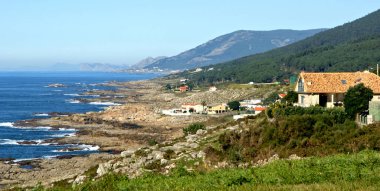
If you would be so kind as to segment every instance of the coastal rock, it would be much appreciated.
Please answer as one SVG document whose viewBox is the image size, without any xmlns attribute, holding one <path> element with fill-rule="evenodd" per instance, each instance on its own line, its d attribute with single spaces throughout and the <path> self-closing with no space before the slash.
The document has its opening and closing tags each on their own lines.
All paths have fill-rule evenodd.
<svg viewBox="0 0 380 191">
<path fill-rule="evenodd" d="M 204 160 L 206 156 L 206 153 L 203 151 L 199 151 L 197 154 L 197 158 L 200 158 Z"/>
<path fill-rule="evenodd" d="M 168 160 L 164 159 L 161 159 L 160 162 L 161 165 L 165 165 L 168 164 Z"/>
<path fill-rule="evenodd" d="M 199 129 L 198 131 L 197 129 L 196 135 L 203 135 L 207 133 L 207 130 Z"/>
<path fill-rule="evenodd" d="M 73 186 L 83 184 L 87 177 L 84 175 L 79 175 L 81 176 L 77 176 L 75 180 L 73 182 Z"/>
<path fill-rule="evenodd" d="M 112 170 L 112 164 L 109 162 L 105 163 L 99 164 L 99 166 L 97 170 L 97 174 L 99 178 L 100 177 L 106 174 Z"/>
<path fill-rule="evenodd" d="M 198 135 L 189 135 L 185 137 L 187 138 L 186 139 L 188 143 L 193 143 L 197 141 L 198 141 L 199 138 Z"/>
<path fill-rule="evenodd" d="M 154 151 L 152 152 L 153 158 L 153 159 L 158 160 L 160 160 L 164 158 L 164 153 L 160 151 Z"/>
<path fill-rule="evenodd" d="M 125 157 L 131 157 L 135 152 L 135 150 L 129 150 L 121 152 L 121 157 L 127 158 Z"/>
<path fill-rule="evenodd" d="M 299 160 L 303 158 L 296 155 L 297 154 L 293 154 L 289 156 L 288 159 L 291 160 Z"/>
</svg>

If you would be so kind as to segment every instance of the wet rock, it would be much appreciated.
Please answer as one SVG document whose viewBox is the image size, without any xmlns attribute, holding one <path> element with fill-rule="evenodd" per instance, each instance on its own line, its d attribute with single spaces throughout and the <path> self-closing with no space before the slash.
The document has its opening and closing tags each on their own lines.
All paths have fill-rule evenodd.
<svg viewBox="0 0 380 191">
<path fill-rule="evenodd" d="M 36 145 L 39 143 L 35 141 L 21 141 L 16 143 L 19 143 L 17 144 L 26 145 Z"/>
</svg>

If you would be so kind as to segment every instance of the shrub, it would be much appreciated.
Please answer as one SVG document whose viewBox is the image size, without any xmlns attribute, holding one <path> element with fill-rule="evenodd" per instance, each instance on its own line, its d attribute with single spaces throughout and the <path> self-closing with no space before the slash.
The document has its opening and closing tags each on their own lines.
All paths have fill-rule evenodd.
<svg viewBox="0 0 380 191">
<path fill-rule="evenodd" d="M 344 98 L 344 103 L 345 109 L 348 114 L 351 118 L 352 119 L 354 119 L 356 114 L 364 111 L 368 109 L 369 105 L 369 101 L 372 99 L 373 95 L 373 91 L 369 88 L 365 87 L 364 84 L 361 83 L 353 87 L 350 87 L 346 94 Z"/>
<path fill-rule="evenodd" d="M 235 110 L 239 110 L 240 106 L 240 102 L 236 101 L 232 101 L 227 104 L 230 109 Z"/>
<path fill-rule="evenodd" d="M 298 102 L 298 93 L 297 93 L 294 91 L 289 91 L 288 93 L 284 98 L 284 100 L 288 102 L 289 103 L 294 103 Z"/>
<path fill-rule="evenodd" d="M 150 139 L 149 141 L 148 139 L 148 144 L 149 146 L 153 146 L 159 143 L 154 139 Z"/>
<path fill-rule="evenodd" d="M 186 135 L 190 134 L 194 134 L 200 129 L 201 129 L 205 130 L 205 125 L 202 123 L 194 123 L 192 124 L 191 124 L 187 127 L 183 129 L 184 134 Z"/>
<path fill-rule="evenodd" d="M 175 151 L 174 151 L 170 149 L 166 151 L 165 150 L 164 156 L 163 154 L 164 159 L 170 160 L 171 159 L 175 156 Z"/>
</svg>

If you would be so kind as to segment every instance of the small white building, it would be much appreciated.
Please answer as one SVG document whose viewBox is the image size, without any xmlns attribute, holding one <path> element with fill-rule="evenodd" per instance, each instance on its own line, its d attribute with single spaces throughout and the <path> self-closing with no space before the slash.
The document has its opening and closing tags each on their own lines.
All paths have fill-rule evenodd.
<svg viewBox="0 0 380 191">
<path fill-rule="evenodd" d="M 181 109 L 171 109 L 167 110 L 162 110 L 161 113 L 165 115 L 174 116 L 186 116 L 191 115 L 191 113 L 184 111 Z"/>
<path fill-rule="evenodd" d="M 218 90 L 217 89 L 215 86 L 211 86 L 209 89 L 210 92 L 214 92 Z"/>
<path fill-rule="evenodd" d="M 189 80 L 187 79 L 180 79 L 181 84 L 182 83 L 185 83 Z"/>
<path fill-rule="evenodd" d="M 181 107 L 183 111 L 187 111 L 187 113 L 204 113 L 206 111 L 207 107 L 208 106 L 203 106 L 202 104 L 194 103 L 188 103 L 181 106 Z"/>
</svg>

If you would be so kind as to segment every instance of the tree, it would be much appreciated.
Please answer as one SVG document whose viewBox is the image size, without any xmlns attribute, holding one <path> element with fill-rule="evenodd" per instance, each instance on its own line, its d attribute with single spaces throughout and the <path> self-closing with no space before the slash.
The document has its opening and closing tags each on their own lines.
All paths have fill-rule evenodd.
<svg viewBox="0 0 380 191">
<path fill-rule="evenodd" d="M 240 106 L 240 102 L 236 101 L 232 101 L 227 104 L 230 109 L 235 110 L 239 110 Z"/>
<path fill-rule="evenodd" d="M 346 113 L 353 119 L 355 118 L 356 114 L 364 111 L 368 109 L 369 107 L 369 102 L 373 97 L 373 91 L 369 88 L 365 87 L 364 84 L 361 83 L 353 87 L 350 87 L 345 96 L 344 101 L 344 105 Z"/>
<path fill-rule="evenodd" d="M 201 103 L 203 107 L 203 109 L 202 113 L 205 112 L 205 106 L 207 106 L 206 100 L 205 102 L 204 99 Z"/>
<path fill-rule="evenodd" d="M 165 90 L 171 90 L 172 88 L 171 84 L 166 84 L 165 88 L 167 89 Z"/>
<path fill-rule="evenodd" d="M 278 93 L 276 92 L 271 93 L 266 99 L 264 99 L 263 103 L 264 105 L 268 105 L 275 102 L 279 99 Z"/>
<path fill-rule="evenodd" d="M 288 93 L 284 98 L 285 101 L 289 103 L 294 103 L 298 102 L 298 94 L 294 91 L 289 91 Z"/>
</svg>

